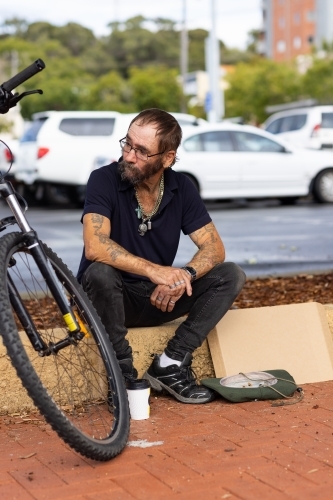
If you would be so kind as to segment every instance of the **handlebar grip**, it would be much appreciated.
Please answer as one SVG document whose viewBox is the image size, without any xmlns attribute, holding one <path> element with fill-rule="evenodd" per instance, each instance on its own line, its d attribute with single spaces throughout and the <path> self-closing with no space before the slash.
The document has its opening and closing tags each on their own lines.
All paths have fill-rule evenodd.
<svg viewBox="0 0 333 500">
<path fill-rule="evenodd" d="M 9 92 L 33 76 L 41 71 L 45 68 L 45 63 L 41 59 L 37 59 L 35 62 L 7 81 L 2 84 L 2 88 L 6 91 Z"/>
</svg>

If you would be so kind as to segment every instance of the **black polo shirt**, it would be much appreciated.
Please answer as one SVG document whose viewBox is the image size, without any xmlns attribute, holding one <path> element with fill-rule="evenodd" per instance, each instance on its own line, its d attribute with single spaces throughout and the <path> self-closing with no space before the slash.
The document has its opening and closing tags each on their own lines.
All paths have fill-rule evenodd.
<svg viewBox="0 0 333 500">
<path fill-rule="evenodd" d="M 151 218 L 152 228 L 142 236 L 138 233 L 138 227 L 141 222 L 135 210 L 138 206 L 133 187 L 128 181 L 122 181 L 118 171 L 118 163 L 114 162 L 91 173 L 87 186 L 86 199 L 82 218 L 86 213 L 96 213 L 106 217 L 111 220 L 111 231 L 110 238 L 134 255 L 163 266 L 172 266 L 177 252 L 181 231 L 185 234 L 190 234 L 211 222 L 211 218 L 197 190 L 191 181 L 186 176 L 171 169 L 165 170 L 164 179 L 164 195 L 157 214 Z M 85 258 L 84 249 L 78 273 L 78 280 L 92 262 Z M 123 272 L 123 277 L 125 281 L 137 280 L 139 276 Z M 140 277 L 140 279 L 149 281 L 147 277 Z"/>
</svg>

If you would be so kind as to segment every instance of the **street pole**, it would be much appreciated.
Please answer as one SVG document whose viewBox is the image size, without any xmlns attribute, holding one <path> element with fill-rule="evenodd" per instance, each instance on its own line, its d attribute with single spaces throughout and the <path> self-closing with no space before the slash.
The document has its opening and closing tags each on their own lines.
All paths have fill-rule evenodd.
<svg viewBox="0 0 333 500">
<path fill-rule="evenodd" d="M 216 17 L 215 0 L 211 0 L 211 29 L 208 39 L 207 37 L 205 46 L 206 52 L 206 67 L 209 78 L 209 93 L 206 100 L 206 109 L 208 121 L 214 123 L 220 120 L 224 114 L 222 103 L 222 93 L 220 87 L 220 66 L 219 43 L 216 33 Z"/>
<path fill-rule="evenodd" d="M 181 46 L 180 65 L 182 81 L 182 93 L 181 110 L 183 113 L 187 113 L 187 107 L 185 91 L 186 76 L 188 71 L 188 42 L 187 21 L 186 4 L 186 0 L 182 0 L 183 2 L 182 20 L 181 41 Z"/>
</svg>

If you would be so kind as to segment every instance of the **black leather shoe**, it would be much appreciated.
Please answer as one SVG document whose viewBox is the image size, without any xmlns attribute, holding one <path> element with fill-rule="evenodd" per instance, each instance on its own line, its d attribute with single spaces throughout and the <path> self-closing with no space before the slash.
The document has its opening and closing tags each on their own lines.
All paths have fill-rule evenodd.
<svg viewBox="0 0 333 500">
<path fill-rule="evenodd" d="M 152 388 L 157 391 L 165 390 L 179 401 L 184 403 L 197 404 L 211 402 L 215 396 L 213 391 L 206 387 L 197 384 L 191 365 L 192 361 L 192 355 L 187 353 L 180 366 L 176 365 L 171 365 L 167 367 L 163 368 L 160 365 L 160 356 L 156 355 L 151 365 L 142 377 L 149 381 Z"/>
<path fill-rule="evenodd" d="M 133 361 L 131 358 L 128 358 L 124 359 L 118 360 L 124 379 L 125 377 L 125 381 L 128 380 L 133 380 L 137 379 L 138 373 L 136 369 L 135 369 L 133 365 Z"/>
</svg>

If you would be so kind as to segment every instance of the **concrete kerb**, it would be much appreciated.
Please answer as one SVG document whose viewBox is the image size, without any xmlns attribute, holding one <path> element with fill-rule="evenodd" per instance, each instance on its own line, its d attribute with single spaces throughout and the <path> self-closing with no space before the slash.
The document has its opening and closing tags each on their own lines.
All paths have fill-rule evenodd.
<svg viewBox="0 0 333 500">
<path fill-rule="evenodd" d="M 158 327 L 140 328 L 133 328 L 129 330 L 128 337 L 133 349 L 134 363 L 137 369 L 140 378 L 150 364 L 155 353 L 161 353 L 163 350 L 169 338 L 171 338 L 182 319 L 180 319 Z M 17 376 L 4 347 L 1 340 L 0 345 L 0 371 L 2 375 L 0 385 L 0 414 L 6 414 L 21 413 L 23 409 L 27 411 L 33 409 L 33 405 L 31 401 Z M 195 351 L 193 362 L 193 367 L 198 379 L 215 377 L 213 364 L 207 341 L 205 341 L 201 347 Z M 333 338 L 333 304 L 325 305 L 325 310 L 329 327 Z"/>
</svg>

